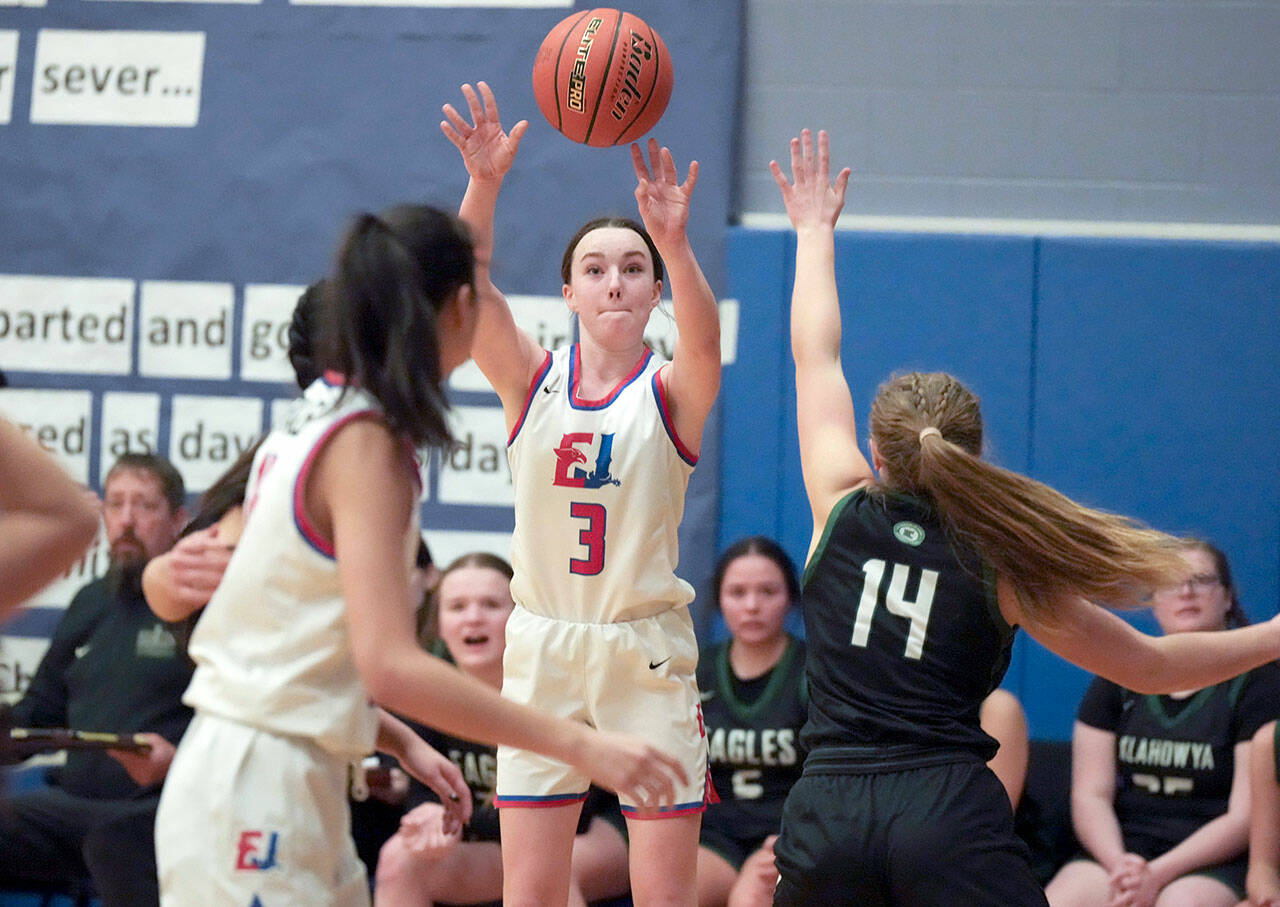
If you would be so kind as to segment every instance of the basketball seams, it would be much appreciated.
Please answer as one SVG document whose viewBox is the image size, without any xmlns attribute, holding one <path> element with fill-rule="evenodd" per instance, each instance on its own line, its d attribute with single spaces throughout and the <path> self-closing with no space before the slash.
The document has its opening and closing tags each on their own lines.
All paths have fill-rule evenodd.
<svg viewBox="0 0 1280 907">
<path fill-rule="evenodd" d="M 555 64 L 552 70 L 553 74 L 553 97 L 557 121 L 556 125 L 557 131 L 563 131 L 563 105 L 559 90 L 561 86 L 560 66 L 564 58 L 564 48 L 569 42 L 570 37 L 581 22 L 591 14 L 589 10 L 568 25 L 557 52 Z"/>
<path fill-rule="evenodd" d="M 609 53 L 600 76 L 595 102 L 585 136 L 582 141 L 590 145 L 600 106 L 603 101 L 617 46 L 618 39 L 624 15 L 621 11 L 609 8 L 608 12 L 617 14 L 617 18 L 614 24 L 612 36 L 609 46 Z"/>
<path fill-rule="evenodd" d="M 624 127 L 615 140 L 616 144 L 633 141 L 649 130 L 647 129 L 628 139 L 627 133 L 643 120 L 644 113 L 655 99 L 656 92 L 661 74 L 663 58 L 662 52 L 665 48 L 653 27 L 641 21 L 648 30 L 650 42 L 654 50 L 654 56 L 652 62 L 652 78 L 645 93 L 643 100 L 639 105 L 631 122 Z"/>
<path fill-rule="evenodd" d="M 635 14 L 612 8 L 597 8 L 571 14 L 555 25 L 542 41 L 533 68 L 534 95 L 544 116 L 553 127 L 570 140 L 597 148 L 623 145 L 650 131 L 662 117 L 672 93 L 673 74 L 669 52 L 657 30 Z"/>
</svg>

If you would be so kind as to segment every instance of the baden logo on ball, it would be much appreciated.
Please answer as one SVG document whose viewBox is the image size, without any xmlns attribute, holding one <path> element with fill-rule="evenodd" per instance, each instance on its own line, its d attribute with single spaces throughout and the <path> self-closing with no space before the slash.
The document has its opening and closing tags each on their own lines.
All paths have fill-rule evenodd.
<svg viewBox="0 0 1280 907">
<path fill-rule="evenodd" d="M 652 129 L 665 111 L 673 86 L 673 72 L 669 52 L 657 32 L 636 15 L 611 8 L 599 8 L 571 14 L 552 28 L 543 41 L 535 59 L 532 76 L 535 99 L 543 115 L 558 131 L 574 141 L 601 148 L 633 142 Z"/>
</svg>

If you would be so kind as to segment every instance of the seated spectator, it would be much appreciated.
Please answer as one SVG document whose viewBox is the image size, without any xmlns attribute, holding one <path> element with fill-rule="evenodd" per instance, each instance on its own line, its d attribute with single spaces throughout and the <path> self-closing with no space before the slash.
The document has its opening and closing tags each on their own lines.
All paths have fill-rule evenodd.
<svg viewBox="0 0 1280 907">
<path fill-rule="evenodd" d="M 983 730 L 998 742 L 1000 748 L 988 764 L 1006 789 L 1013 809 L 1017 810 L 1026 780 L 1029 752 L 1028 728 L 1025 713 L 1017 697 L 1007 690 L 997 688 L 991 692 L 983 702 L 980 713 L 980 724 Z"/>
<path fill-rule="evenodd" d="M 72 749 L 55 785 L 11 797 L 0 816 L 0 885 L 69 885 L 88 874 L 107 907 L 158 904 L 152 824 L 161 784 L 192 713 L 180 700 L 193 671 L 166 625 L 151 613 L 141 593 L 140 576 L 145 563 L 171 547 L 185 519 L 183 480 L 168 460 L 149 454 L 126 454 L 110 469 L 105 480 L 103 514 L 111 564 L 106 574 L 77 591 L 58 626 L 25 694 L 12 708 L 13 725 L 120 733 L 144 733 L 151 747 L 147 754 Z M 110 822 L 133 828 L 141 837 L 103 838 Z"/>
<path fill-rule="evenodd" d="M 0 591 L 0 619 L 4 618 L 73 564 L 91 543 L 98 529 L 98 512 L 90 494 L 72 481 L 50 456 L 16 426 L 0 418 L 0 575 L 4 583 Z"/>
<path fill-rule="evenodd" d="M 1077 836 L 1088 853 L 1062 867 L 1045 891 L 1053 907 L 1114 903 L 1138 907 L 1179 904 L 1229 907 L 1244 897 L 1249 809 L 1249 753 L 1254 733 L 1280 710 L 1280 666 L 1270 663 L 1215 686 L 1167 695 L 1138 695 L 1100 678 L 1085 693 L 1073 734 L 1072 817 Z M 1159 590 L 1153 598 L 1154 615 L 1164 633 L 1226 629 L 1246 623 L 1224 554 L 1206 542 L 1189 540 L 1182 553 L 1188 574 L 1180 584 Z"/>
<path fill-rule="evenodd" d="M 712 781 L 721 802 L 709 804 L 702 818 L 697 871 L 699 905 L 771 905 L 777 875 L 771 845 L 777 834 L 785 797 L 802 770 L 803 756 L 799 748 L 800 730 L 807 716 L 808 694 L 804 676 L 805 646 L 783 628 L 789 610 L 799 602 L 799 587 L 795 567 L 786 552 L 773 540 L 758 536 L 738 541 L 725 550 L 718 561 L 712 579 L 714 599 L 730 632 L 730 639 L 701 653 L 698 670 Z"/>
<path fill-rule="evenodd" d="M 1280 749 L 1277 745 L 1276 737 L 1280 725 L 1272 721 L 1257 732 L 1252 741 L 1250 782 L 1252 806 L 1249 843 L 1249 863 L 1247 877 L 1248 903 L 1254 907 L 1280 907 Z"/>
<path fill-rule="evenodd" d="M 374 901 L 378 907 L 428 904 L 443 901 L 453 904 L 476 904 L 500 901 L 503 881 L 498 814 L 493 802 L 496 767 L 496 748 L 466 741 L 418 725 L 414 728 L 435 748 L 450 758 L 462 771 L 474 799 L 471 823 L 451 834 L 443 829 L 443 807 L 419 785 L 411 785 L 399 831 L 382 846 L 377 865 Z M 505 560 L 488 553 L 472 553 L 455 560 L 441 574 L 434 596 L 435 606 L 427 621 L 428 632 L 441 642 L 447 656 L 462 673 L 496 689 L 501 687 L 506 622 L 514 606 L 509 589 L 512 570 Z M 570 904 L 581 904 L 626 893 L 627 887 L 627 852 L 620 834 L 596 814 L 612 799 L 594 787 L 583 810 L 574 844 Z"/>
</svg>

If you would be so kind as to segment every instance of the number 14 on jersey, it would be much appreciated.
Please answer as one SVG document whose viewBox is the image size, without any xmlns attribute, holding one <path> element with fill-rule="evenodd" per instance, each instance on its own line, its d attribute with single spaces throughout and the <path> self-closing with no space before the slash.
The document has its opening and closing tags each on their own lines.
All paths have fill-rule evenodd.
<svg viewBox="0 0 1280 907">
<path fill-rule="evenodd" d="M 890 613 L 909 620 L 910 627 L 903 657 L 917 660 L 922 657 L 930 613 L 934 598 L 939 572 L 921 568 L 918 588 L 914 599 L 906 599 L 906 592 L 912 568 L 908 565 L 897 563 L 890 564 L 880 559 L 870 559 L 863 564 L 863 587 L 854 622 L 851 644 L 860 647 L 867 647 L 873 618 L 887 574 L 889 574 L 888 587 L 884 595 L 885 607 Z"/>
</svg>

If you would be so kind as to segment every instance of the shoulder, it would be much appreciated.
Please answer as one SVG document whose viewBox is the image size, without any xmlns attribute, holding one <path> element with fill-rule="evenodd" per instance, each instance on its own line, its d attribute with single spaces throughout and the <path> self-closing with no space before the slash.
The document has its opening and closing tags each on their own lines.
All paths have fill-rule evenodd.
<svg viewBox="0 0 1280 907">
<path fill-rule="evenodd" d="M 1280 665 L 1275 662 L 1268 662 L 1248 672 L 1240 679 L 1237 696 L 1232 698 L 1237 702 L 1242 701 L 1246 704 L 1257 703 L 1267 710 L 1272 717 L 1280 716 Z"/>
<path fill-rule="evenodd" d="M 1085 692 L 1079 706 L 1077 718 L 1081 722 L 1090 726 L 1106 730 L 1113 728 L 1125 710 L 1124 706 L 1125 702 L 1133 702 L 1140 698 L 1140 694 L 1134 693 L 1102 677 L 1098 676 L 1094 678 Z"/>
<path fill-rule="evenodd" d="M 696 674 L 702 687 L 709 688 L 715 683 L 719 663 L 726 655 L 730 640 L 725 640 L 700 648 L 699 657 Z"/>
<path fill-rule="evenodd" d="M 63 619 L 63 623 L 74 623 L 78 621 L 94 621 L 109 608 L 114 598 L 108 574 L 83 585 L 74 595 L 69 603 Z"/>
</svg>

